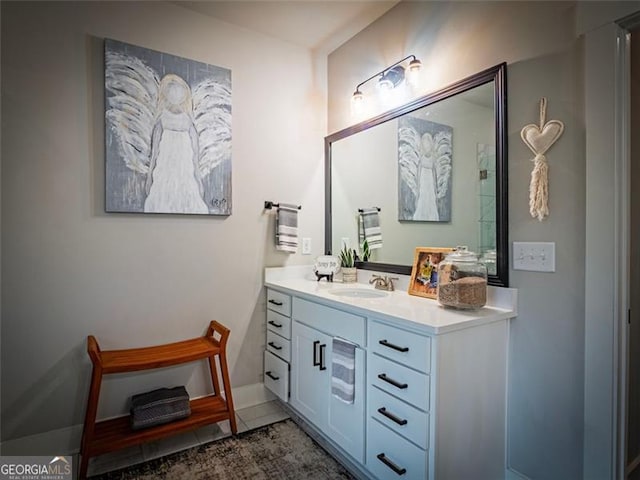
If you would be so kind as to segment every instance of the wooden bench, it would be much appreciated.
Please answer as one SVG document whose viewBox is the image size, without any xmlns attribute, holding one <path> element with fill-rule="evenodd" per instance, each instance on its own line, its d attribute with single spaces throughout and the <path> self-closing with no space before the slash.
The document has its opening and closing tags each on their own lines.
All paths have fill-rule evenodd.
<svg viewBox="0 0 640 480">
<path fill-rule="evenodd" d="M 229 420 L 232 433 L 236 435 L 237 429 L 226 358 L 226 345 L 230 331 L 218 322 L 212 321 L 205 336 L 189 340 L 151 347 L 119 350 L 101 351 L 95 336 L 89 336 L 87 350 L 93 364 L 91 383 L 82 438 L 79 478 L 85 479 L 90 457 L 154 440 L 209 424 Z M 132 430 L 130 415 L 103 421 L 95 422 L 102 379 L 102 375 L 154 369 L 205 359 L 208 359 L 214 394 L 190 401 L 191 415 L 184 419 L 161 425 L 140 430 Z M 215 360 L 218 356 L 224 394 L 222 395 Z"/>
</svg>

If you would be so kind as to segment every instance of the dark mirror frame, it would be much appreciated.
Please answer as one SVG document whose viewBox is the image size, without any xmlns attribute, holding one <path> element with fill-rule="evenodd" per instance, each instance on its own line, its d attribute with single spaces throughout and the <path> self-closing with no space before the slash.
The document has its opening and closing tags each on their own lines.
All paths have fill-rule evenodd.
<svg viewBox="0 0 640 480">
<path fill-rule="evenodd" d="M 507 104 L 506 63 L 502 63 L 473 75 L 435 92 L 419 98 L 409 103 L 325 137 L 325 253 L 330 254 L 332 248 L 331 155 L 333 142 L 340 140 L 413 111 L 435 103 L 492 81 L 494 85 L 496 165 L 496 235 L 497 267 L 495 275 L 489 275 L 488 281 L 490 285 L 508 287 L 509 265 L 508 234 L 508 183 L 507 160 Z M 356 268 L 398 274 L 411 275 L 412 265 L 404 265 L 361 261 L 356 263 Z"/>
</svg>

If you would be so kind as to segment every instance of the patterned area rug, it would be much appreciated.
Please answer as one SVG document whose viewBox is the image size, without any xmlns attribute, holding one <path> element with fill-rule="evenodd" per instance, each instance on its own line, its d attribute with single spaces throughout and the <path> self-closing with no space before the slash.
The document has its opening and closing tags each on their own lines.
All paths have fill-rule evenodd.
<svg viewBox="0 0 640 480">
<path fill-rule="evenodd" d="M 282 480 L 289 479 L 293 480 L 354 479 L 351 475 L 295 424 L 292 420 L 288 420 L 196 447 L 164 457 L 124 469 L 93 477 L 92 480 L 175 479 L 186 480 L 209 479 L 232 480 Z"/>
</svg>

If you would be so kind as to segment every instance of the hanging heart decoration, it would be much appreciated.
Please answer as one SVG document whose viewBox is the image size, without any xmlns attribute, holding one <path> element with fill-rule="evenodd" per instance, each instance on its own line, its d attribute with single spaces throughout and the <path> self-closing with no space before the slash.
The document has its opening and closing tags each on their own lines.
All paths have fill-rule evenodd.
<svg viewBox="0 0 640 480">
<path fill-rule="evenodd" d="M 529 191 L 529 208 L 531 216 L 541 221 L 549 215 L 548 200 L 548 172 L 549 168 L 545 154 L 560 137 L 564 130 L 564 124 L 558 120 L 552 120 L 546 123 L 546 117 L 547 99 L 543 97 L 540 102 L 540 125 L 530 124 L 525 126 L 521 131 L 521 137 L 526 146 L 533 152 L 535 156 L 532 160 L 534 163 L 534 168 L 532 172 Z"/>
</svg>

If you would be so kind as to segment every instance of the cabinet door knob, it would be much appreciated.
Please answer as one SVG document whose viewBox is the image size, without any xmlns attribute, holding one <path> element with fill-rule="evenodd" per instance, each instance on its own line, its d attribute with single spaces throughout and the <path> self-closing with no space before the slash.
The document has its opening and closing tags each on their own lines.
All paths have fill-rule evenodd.
<svg viewBox="0 0 640 480">
<path fill-rule="evenodd" d="M 268 342 L 268 345 L 277 350 L 282 350 L 283 347 L 279 346 L 278 346 L 272 342 Z"/>
<path fill-rule="evenodd" d="M 277 328 L 282 328 L 282 324 L 276 323 L 275 321 L 271 320 L 267 323 Z"/>
<path fill-rule="evenodd" d="M 268 302 L 277 306 L 282 306 L 283 304 L 284 303 L 271 299 L 269 299 Z"/>
<path fill-rule="evenodd" d="M 268 371 L 264 373 L 270 378 L 275 381 L 279 380 L 280 377 L 275 376 L 270 372 L 272 371 Z"/>
<path fill-rule="evenodd" d="M 402 475 L 406 473 L 406 469 L 400 467 L 386 457 L 384 453 L 381 453 L 377 455 L 378 459 L 397 474 L 398 475 Z"/>
<path fill-rule="evenodd" d="M 380 344 L 386 347 L 396 350 L 400 352 L 408 352 L 410 348 L 406 347 L 401 347 L 394 344 L 390 343 L 385 339 L 379 341 L 379 345 Z"/>
<path fill-rule="evenodd" d="M 408 384 L 404 383 L 401 383 L 391 378 L 387 377 L 385 373 L 383 373 L 378 375 L 378 378 L 400 389 L 404 389 L 408 388 Z"/>
<path fill-rule="evenodd" d="M 380 407 L 377 411 L 382 415 L 388 418 L 399 425 L 403 426 L 407 424 L 409 422 L 405 419 L 402 419 L 391 413 L 387 411 L 385 407 Z"/>
</svg>

